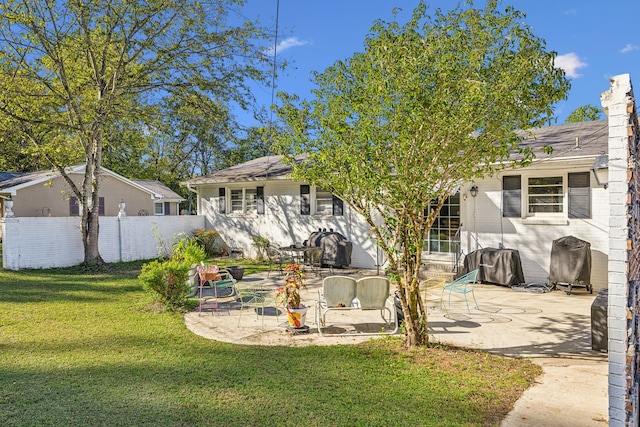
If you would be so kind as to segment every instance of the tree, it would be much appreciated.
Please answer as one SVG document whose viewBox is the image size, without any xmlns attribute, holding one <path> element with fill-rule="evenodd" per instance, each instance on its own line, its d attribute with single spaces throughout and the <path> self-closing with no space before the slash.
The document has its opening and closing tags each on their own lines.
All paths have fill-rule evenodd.
<svg viewBox="0 0 640 427">
<path fill-rule="evenodd" d="M 280 135 L 279 148 L 293 168 L 293 177 L 331 191 L 346 202 L 365 219 L 377 244 L 384 252 L 389 262 L 389 270 L 405 316 L 406 346 L 427 344 L 427 309 L 420 296 L 419 273 L 423 248 L 427 234 L 444 202 L 457 186 L 505 167 L 512 151 L 523 154 L 522 164 L 528 163 L 534 154 L 519 147 L 515 131 L 539 126 L 549 121 L 553 113 L 551 105 L 565 97 L 569 84 L 562 70 L 553 67 L 554 53 L 546 52 L 544 40 L 535 36 L 523 21 L 524 15 L 510 7 L 500 11 L 496 1 L 489 1 L 485 9 L 477 9 L 470 3 L 445 13 L 439 10 L 430 18 L 425 3 L 419 3 L 406 25 L 376 21 L 365 41 L 364 51 L 315 75 L 314 99 L 301 101 L 297 96 L 280 93 L 281 106 L 276 109 L 286 128 Z M 292 155 L 307 153 L 307 161 L 296 165 Z M 437 209 L 429 210 L 430 201 L 437 201 Z"/>
<path fill-rule="evenodd" d="M 596 106 L 592 105 L 585 105 L 580 107 L 575 110 L 569 115 L 565 121 L 565 123 L 576 123 L 588 121 L 597 121 L 602 119 L 602 109 Z"/>
<path fill-rule="evenodd" d="M 189 88 L 224 104 L 234 102 L 245 107 L 250 96 L 246 79 L 264 80 L 268 73 L 269 57 L 255 43 L 265 34 L 249 21 L 233 27 L 227 24 L 231 8 L 243 0 L 217 0 L 194 2 L 187 0 L 132 2 L 125 0 L 98 0 L 87 2 L 76 0 L 5 0 L 0 6 L 0 123 L 19 130 L 26 141 L 64 177 L 74 194 L 81 202 L 81 228 L 84 247 L 84 262 L 90 264 L 102 263 L 98 248 L 98 201 L 104 148 L 110 146 L 109 131 L 132 122 L 129 118 L 143 116 L 150 105 L 155 105 L 175 91 Z M 78 161 L 87 163 L 83 181 L 77 185 L 66 175 L 65 166 Z"/>
</svg>

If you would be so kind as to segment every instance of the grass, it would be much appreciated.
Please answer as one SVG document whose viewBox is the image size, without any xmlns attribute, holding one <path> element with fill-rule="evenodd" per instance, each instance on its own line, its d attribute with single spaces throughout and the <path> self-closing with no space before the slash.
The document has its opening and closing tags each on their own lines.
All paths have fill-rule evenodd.
<svg viewBox="0 0 640 427">
<path fill-rule="evenodd" d="M 540 368 L 526 360 L 515 360 L 474 351 L 434 346 L 406 351 L 398 338 L 375 340 L 361 345 L 325 347 L 266 347 L 233 345 L 204 339 L 187 330 L 180 314 L 155 314 L 147 309 L 148 298 L 136 279 L 142 263 L 114 264 L 107 270 L 88 271 L 77 268 L 13 272 L 0 270 L 0 424 L 4 426 L 252 426 L 269 425 L 298 426 L 489 426 L 498 425 L 515 401 L 540 373 Z M 237 260 L 217 260 L 221 265 L 244 264 L 248 274 L 265 266 Z"/>
</svg>

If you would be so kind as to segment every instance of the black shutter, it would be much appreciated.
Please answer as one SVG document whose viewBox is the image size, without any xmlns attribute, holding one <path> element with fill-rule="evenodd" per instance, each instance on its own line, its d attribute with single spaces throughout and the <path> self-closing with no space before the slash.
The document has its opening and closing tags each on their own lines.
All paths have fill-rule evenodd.
<svg viewBox="0 0 640 427">
<path fill-rule="evenodd" d="M 503 217 L 521 217 L 521 175 L 516 175 L 514 176 L 503 176 Z"/>
<path fill-rule="evenodd" d="M 300 211 L 301 215 L 310 215 L 311 210 L 310 195 L 310 185 L 300 185 L 300 194 L 301 202 Z"/>
<path fill-rule="evenodd" d="M 333 195 L 333 201 L 332 199 L 333 209 L 333 215 L 336 216 L 342 216 L 343 214 L 343 201 L 339 198 L 337 196 Z"/>
<path fill-rule="evenodd" d="M 164 202 L 164 215 L 169 215 L 171 214 L 170 209 L 170 202 Z"/>
<path fill-rule="evenodd" d="M 105 214 L 105 201 L 104 197 L 99 197 L 99 201 L 98 214 L 100 216 L 104 216 Z"/>
<path fill-rule="evenodd" d="M 219 188 L 218 204 L 219 212 L 219 213 L 224 214 L 226 213 L 226 189 L 224 188 Z"/>
<path fill-rule="evenodd" d="M 264 192 L 264 187 L 257 187 L 256 190 L 256 202 L 257 214 L 263 214 L 265 213 Z"/>
<path fill-rule="evenodd" d="M 77 199 L 75 196 L 71 196 L 69 200 L 70 212 L 70 216 L 79 216 L 80 212 L 79 211 L 79 204 L 77 203 Z"/>
<path fill-rule="evenodd" d="M 568 173 L 568 195 L 569 203 L 568 214 L 569 218 L 591 218 L 590 205 L 590 176 L 589 172 L 585 172 L 581 173 Z"/>
</svg>

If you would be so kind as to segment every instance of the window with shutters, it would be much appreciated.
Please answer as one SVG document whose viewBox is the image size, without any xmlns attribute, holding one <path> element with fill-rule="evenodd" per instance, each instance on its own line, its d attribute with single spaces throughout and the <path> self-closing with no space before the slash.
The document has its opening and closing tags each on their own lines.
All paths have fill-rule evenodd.
<svg viewBox="0 0 640 427">
<path fill-rule="evenodd" d="M 327 215 L 342 216 L 344 213 L 344 204 L 342 200 L 330 192 L 318 187 L 311 188 L 309 185 L 300 185 L 300 215 L 309 215 L 313 212 L 314 215 Z"/>
<path fill-rule="evenodd" d="M 220 213 L 243 214 L 255 213 L 264 214 L 264 187 L 253 187 L 251 188 L 219 189 L 218 198 L 218 205 Z M 226 194 L 230 194 L 227 199 Z"/>
<path fill-rule="evenodd" d="M 542 216 L 564 216 L 570 218 L 591 218 L 591 193 L 590 172 L 576 172 L 561 176 L 526 177 L 522 179 L 521 175 L 507 176 L 503 177 L 502 191 L 503 217 L 521 217 L 521 208 L 523 197 L 526 201 L 525 209 L 527 217 Z M 521 186 L 522 182 L 526 182 L 526 194 L 523 193 Z"/>
</svg>

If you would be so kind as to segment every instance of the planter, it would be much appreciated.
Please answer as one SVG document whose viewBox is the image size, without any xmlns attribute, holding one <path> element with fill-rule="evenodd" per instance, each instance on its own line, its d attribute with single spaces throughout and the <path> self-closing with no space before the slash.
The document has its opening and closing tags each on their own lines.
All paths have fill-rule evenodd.
<svg viewBox="0 0 640 427">
<path fill-rule="evenodd" d="M 285 309 L 289 323 L 289 327 L 297 329 L 305 326 L 306 316 L 308 309 L 309 308 L 301 304 L 300 308 L 295 308 L 285 307 Z"/>
<path fill-rule="evenodd" d="M 242 280 L 244 273 L 244 266 L 228 266 L 230 267 L 226 267 L 226 268 L 234 279 L 238 281 Z"/>
</svg>

